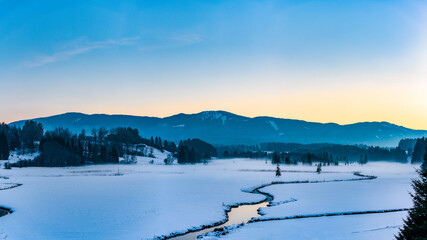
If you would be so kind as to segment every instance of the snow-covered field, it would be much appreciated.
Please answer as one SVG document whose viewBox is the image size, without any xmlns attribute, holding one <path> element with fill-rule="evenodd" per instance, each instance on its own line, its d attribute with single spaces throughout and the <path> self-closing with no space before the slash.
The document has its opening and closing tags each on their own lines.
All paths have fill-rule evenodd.
<svg viewBox="0 0 427 240">
<path fill-rule="evenodd" d="M 360 239 L 392 240 L 394 235 L 398 230 L 402 223 L 402 218 L 406 217 L 406 212 L 396 212 L 392 213 L 372 214 L 363 215 L 343 216 L 338 216 L 319 218 L 298 219 L 278 221 L 260 222 L 253 224 L 248 224 L 229 234 L 221 238 L 237 240 L 246 239 L 283 239 L 290 240 L 313 239 L 344 240 L 362 240 Z"/>
<path fill-rule="evenodd" d="M 282 166 L 282 170 L 290 170 L 277 179 L 274 175 L 275 166 L 262 160 L 237 159 L 213 160 L 207 165 L 162 165 L 164 155 L 154 152 L 158 158 L 150 165 L 151 158 L 139 157 L 137 165 L 96 165 L 62 168 L 27 168 L 7 170 L 0 169 L 0 186 L 19 183 L 23 185 L 12 189 L 0 190 L 0 206 L 11 208 L 15 212 L 0 218 L 0 239 L 5 238 L 10 240 L 43 239 L 151 239 L 155 237 L 185 231 L 191 228 L 214 223 L 224 219 L 226 205 L 264 200 L 263 196 L 242 191 L 275 181 L 317 181 L 355 178 L 352 171 L 359 171 L 364 174 L 379 176 L 373 180 L 300 184 L 284 184 L 265 187 L 263 191 L 274 194 L 274 206 L 261 209 L 265 215 L 260 218 L 271 218 L 320 213 L 405 208 L 411 207 L 411 200 L 407 192 L 411 190 L 410 179 L 416 177 L 413 165 L 379 162 L 365 165 L 339 166 L 325 166 L 322 174 L 314 173 L 316 166 Z M 349 216 L 326 217 L 251 223 L 232 231 L 223 238 L 239 239 L 391 239 L 406 212 L 389 213 Z M 291 199 L 297 200 L 287 203 L 283 203 Z"/>
</svg>

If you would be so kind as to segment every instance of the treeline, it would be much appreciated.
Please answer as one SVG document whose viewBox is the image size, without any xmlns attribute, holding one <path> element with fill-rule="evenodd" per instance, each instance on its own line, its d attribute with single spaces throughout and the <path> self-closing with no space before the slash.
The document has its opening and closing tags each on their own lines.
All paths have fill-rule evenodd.
<svg viewBox="0 0 427 240">
<path fill-rule="evenodd" d="M 217 146 L 217 149 L 219 157 L 224 158 L 264 158 L 268 157 L 268 156 L 267 152 L 261 150 L 259 146 L 260 145 L 243 145 L 239 144 L 241 145 L 229 145 Z"/>
<path fill-rule="evenodd" d="M 176 156 L 178 163 L 199 163 L 203 161 L 203 160 L 207 160 L 217 156 L 217 151 L 215 147 L 210 144 L 199 139 L 188 139 L 180 142 L 178 146 L 178 151 L 176 154 Z"/>
<path fill-rule="evenodd" d="M 427 144 L 427 138 L 423 137 L 424 138 L 411 138 L 403 139 L 399 142 L 398 147 L 403 150 L 407 152 L 408 156 L 411 156 L 412 160 L 412 162 L 417 163 L 423 162 L 423 157 L 426 152 Z"/>
<path fill-rule="evenodd" d="M 104 128 L 92 129 L 90 135 L 86 135 L 85 129 L 79 134 L 73 134 L 68 129 L 58 128 L 53 131 L 49 131 L 45 133 L 40 142 L 39 147 L 40 155 L 32 161 L 28 161 L 22 160 L 12 165 L 16 167 L 37 166 L 52 167 L 75 166 L 86 164 L 119 163 L 119 157 L 125 157 L 126 161 L 135 162 L 135 155 L 153 157 L 153 151 L 147 152 L 146 145 L 163 150 L 171 151 L 173 154 L 177 149 L 175 143 L 166 141 L 162 141 L 161 137 L 151 137 L 150 139 L 142 138 L 139 133 L 138 129 L 127 127 L 119 127 L 109 130 Z M 131 159 L 127 158 L 132 155 Z"/>
<path fill-rule="evenodd" d="M 369 161 L 389 160 L 401 162 L 406 162 L 408 156 L 406 152 L 400 148 L 384 148 L 376 146 L 356 145 L 325 144 L 308 144 L 286 143 L 264 143 L 260 145 L 262 150 L 271 152 L 275 151 L 281 153 L 285 153 L 295 160 L 300 161 L 309 158 L 306 156 L 310 155 L 310 158 L 316 161 L 331 163 L 340 162 L 359 162 L 363 163 Z"/>
<path fill-rule="evenodd" d="M 114 129 L 110 133 L 101 128 L 98 133 L 93 136 L 86 136 L 84 131 L 79 134 L 72 134 L 68 129 L 58 128 L 53 131 L 47 131 L 42 138 L 39 144 L 39 149 L 40 155 L 33 160 L 21 160 L 11 166 L 20 167 L 36 166 L 41 167 L 52 167 L 75 166 L 89 163 L 93 163 L 97 164 L 102 163 L 119 163 L 119 156 L 123 156 L 124 152 L 124 147 L 127 142 L 119 138 L 115 138 Z"/>
<path fill-rule="evenodd" d="M 238 157 L 247 158 L 271 158 L 274 163 L 296 164 L 299 163 L 311 164 L 313 162 L 321 162 L 327 165 L 336 164 L 340 162 L 348 163 L 357 162 L 364 164 L 369 161 L 388 160 L 402 162 L 406 162 L 408 155 L 406 151 L 398 147 L 396 148 L 386 148 L 361 145 L 322 144 L 277 143 L 276 141 L 271 143 L 263 143 L 259 145 L 240 145 L 218 146 L 219 157 L 226 158 L 234 158 Z"/>
<path fill-rule="evenodd" d="M 19 150 L 25 150 L 31 152 L 37 151 L 37 147 L 43 136 L 44 130 L 43 125 L 34 121 L 26 121 L 22 127 L 14 126 L 10 126 L 4 123 L 0 123 L 0 148 L 2 158 L 6 160 L 5 155 L 10 156 L 6 152 L 6 148 L 10 151 Z"/>
<path fill-rule="evenodd" d="M 272 164 L 297 164 L 299 163 L 311 165 L 314 162 L 319 162 L 325 165 L 337 165 L 341 162 L 346 164 L 354 162 L 357 162 L 361 164 L 366 164 L 368 161 L 368 154 L 363 155 L 362 154 L 358 160 L 350 160 L 345 156 L 335 156 L 326 152 L 314 153 L 309 152 L 305 153 L 299 152 L 278 152 L 276 151 L 270 154 L 272 160 Z"/>
<path fill-rule="evenodd" d="M 399 148 L 406 151 L 409 155 L 412 155 L 415 145 L 418 139 L 416 138 L 407 138 L 405 139 L 401 139 L 398 144 L 398 148 Z"/>
<path fill-rule="evenodd" d="M 415 142 L 412 154 L 412 162 L 414 163 L 418 163 L 423 162 L 424 159 L 423 158 L 427 151 L 427 138 L 423 137 L 416 140 L 416 142 Z"/>
<path fill-rule="evenodd" d="M 151 137 L 150 139 L 146 139 L 142 138 L 142 143 L 152 147 L 156 148 L 160 150 L 165 150 L 169 152 L 174 153 L 178 151 L 178 148 L 174 142 L 171 142 L 166 140 L 162 141 L 161 137 Z"/>
<path fill-rule="evenodd" d="M 79 134 L 75 134 L 68 130 L 60 127 L 52 131 L 45 131 L 42 125 L 33 121 L 26 121 L 23 127 L 15 126 L 9 126 L 4 123 L 0 125 L 0 159 L 7 160 L 11 151 L 32 152 L 39 151 L 40 155 L 33 160 L 22 160 L 12 165 L 16 167 L 39 166 L 51 167 L 74 166 L 90 163 L 98 164 L 103 163 L 118 163 L 120 157 L 124 157 L 124 162 L 131 163 L 136 161 L 135 156 L 141 156 L 154 157 L 152 148 L 170 152 L 172 155 L 165 159 L 165 163 L 169 164 L 173 162 L 173 156 L 177 158 L 179 163 L 198 163 L 217 156 L 217 151 L 213 146 L 199 139 L 190 139 L 183 141 L 177 146 L 174 142 L 163 140 L 159 137 L 142 138 L 138 130 L 139 129 L 120 127 L 108 130 L 106 128 L 92 129 L 89 134 L 86 134 L 86 130 L 82 130 Z M 147 149 L 146 145 L 152 147 Z"/>
</svg>

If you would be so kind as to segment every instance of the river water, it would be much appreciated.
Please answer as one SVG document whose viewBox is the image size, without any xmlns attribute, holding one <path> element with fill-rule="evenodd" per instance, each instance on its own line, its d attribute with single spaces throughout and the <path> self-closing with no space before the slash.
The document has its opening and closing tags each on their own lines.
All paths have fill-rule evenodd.
<svg viewBox="0 0 427 240">
<path fill-rule="evenodd" d="M 233 225 L 237 224 L 246 223 L 253 218 L 261 216 L 258 212 L 258 208 L 266 207 L 270 203 L 266 201 L 256 204 L 242 205 L 235 207 L 231 208 L 231 210 L 227 214 L 229 219 L 225 223 L 218 226 L 207 228 L 197 231 L 188 233 L 184 235 L 171 238 L 169 239 L 180 240 L 192 240 L 197 239 L 197 236 L 213 231 L 216 229 Z"/>
</svg>

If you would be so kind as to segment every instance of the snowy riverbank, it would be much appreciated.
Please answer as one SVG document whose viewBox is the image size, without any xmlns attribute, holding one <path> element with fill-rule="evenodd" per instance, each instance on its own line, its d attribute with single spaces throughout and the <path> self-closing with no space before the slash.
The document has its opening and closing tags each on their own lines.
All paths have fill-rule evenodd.
<svg viewBox="0 0 427 240">
<path fill-rule="evenodd" d="M 280 178 L 274 177 L 275 166 L 260 160 L 237 159 L 231 160 L 215 160 L 207 165 L 171 165 L 149 164 L 150 158 L 138 158 L 138 165 L 97 165 L 63 168 L 27 168 L 7 170 L 1 169 L 0 174 L 8 179 L 0 179 L 0 184 L 19 183 L 24 185 L 11 189 L 0 191 L 0 206 L 12 208 L 14 213 L 0 218 L 0 236 L 6 236 L 9 240 L 32 239 L 148 239 L 177 232 L 184 232 L 192 228 L 217 222 L 225 218 L 225 206 L 246 202 L 256 202 L 264 199 L 262 195 L 251 194 L 241 191 L 276 181 L 317 181 L 354 178 L 352 172 L 357 171 L 370 175 L 377 175 L 378 179 L 370 181 L 350 182 L 338 182 L 315 184 L 274 185 L 262 189 L 276 196 L 273 202 L 282 202 L 293 198 L 297 201 L 261 209 L 266 214 L 260 218 L 282 217 L 300 214 L 313 214 L 340 211 L 369 210 L 412 207 L 408 192 L 410 188 L 410 178 L 415 177 L 414 165 L 394 163 L 372 163 L 362 166 L 332 166 L 323 168 L 324 174 L 314 174 L 315 166 L 283 166 L 281 170 L 295 170 L 295 172 L 284 172 Z M 225 237 L 237 239 L 243 235 L 250 236 L 251 229 L 265 226 L 264 233 L 269 233 L 272 227 L 280 226 L 281 231 L 289 233 L 292 225 L 305 221 L 309 223 L 316 220 L 291 220 L 248 224 Z M 368 226 L 348 228 L 348 232 L 339 229 L 346 234 L 350 234 L 376 228 L 385 228 L 387 231 L 374 231 L 376 236 L 381 232 L 394 233 L 398 229 L 386 226 L 397 224 L 405 213 L 388 213 L 384 218 L 393 222 Z M 354 216 L 328 217 L 332 223 L 325 226 L 321 224 L 324 232 L 332 232 L 335 227 L 332 219 L 346 218 L 346 222 L 353 226 L 351 218 L 360 221 Z M 260 235 L 252 235 L 250 239 L 259 239 Z M 329 238 L 321 239 L 338 239 L 331 233 Z M 362 234 L 369 239 L 382 239 L 380 238 L 369 238 L 370 234 Z M 311 230 L 303 228 L 305 233 L 309 234 Z M 116 176 L 118 169 L 122 175 Z M 160 163 L 160 157 L 156 162 Z"/>
</svg>

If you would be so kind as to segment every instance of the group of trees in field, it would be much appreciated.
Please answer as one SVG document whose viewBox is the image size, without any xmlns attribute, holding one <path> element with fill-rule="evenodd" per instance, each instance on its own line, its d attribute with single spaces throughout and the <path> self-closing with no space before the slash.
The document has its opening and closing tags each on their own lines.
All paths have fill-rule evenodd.
<svg viewBox="0 0 427 240">
<path fill-rule="evenodd" d="M 417 139 L 417 140 L 414 146 L 412 154 L 412 162 L 415 163 L 419 163 L 423 161 L 423 157 L 426 153 L 427 145 L 427 138 L 423 138 L 425 137 Z"/>
<path fill-rule="evenodd" d="M 52 131 L 44 131 L 42 124 L 32 121 L 26 121 L 22 127 L 18 126 L 9 126 L 4 123 L 0 125 L 0 160 L 7 160 L 11 151 L 30 152 L 34 152 L 39 151 L 40 154 L 33 160 L 20 160 L 12 165 L 16 167 L 39 166 L 54 167 L 71 166 L 75 166 L 87 163 L 118 163 L 120 157 L 133 160 L 128 162 L 135 162 L 135 155 L 154 157 L 152 148 L 156 148 L 162 151 L 167 151 L 171 153 L 165 161 L 165 164 L 171 164 L 176 156 L 179 163 L 196 163 L 218 156 L 215 147 L 199 139 L 190 139 L 183 141 L 177 146 L 174 142 L 163 140 L 159 137 L 142 138 L 138 129 L 127 127 L 119 127 L 108 130 L 106 128 L 92 129 L 88 135 L 84 129 L 79 134 L 75 134 L 68 130 L 60 127 Z"/>
<path fill-rule="evenodd" d="M 44 131 L 43 126 L 39 123 L 34 122 L 36 121 L 26 121 L 22 127 L 16 126 L 10 126 L 4 123 L 0 123 L 0 147 L 2 154 L 6 154 L 6 148 L 10 150 L 25 150 L 31 152 L 37 151 L 38 142 L 42 139 Z"/>
<path fill-rule="evenodd" d="M 170 142 L 166 140 L 162 141 L 161 137 L 157 137 L 157 136 L 155 137 L 151 137 L 149 141 L 147 140 L 149 139 L 143 139 L 143 143 L 149 146 L 151 146 L 160 150 L 165 150 L 169 152 L 174 153 L 178 151 L 178 148 L 174 142 Z"/>
<path fill-rule="evenodd" d="M 412 154 L 414 147 L 417 141 L 417 138 L 404 138 L 406 139 L 401 139 L 398 144 L 398 148 L 399 148 L 406 151 L 408 154 Z"/>
<path fill-rule="evenodd" d="M 261 151 L 259 145 L 244 145 L 241 144 L 237 145 L 227 145 L 217 146 L 216 149 L 217 147 L 218 156 L 222 158 L 266 158 L 268 157 L 268 153 L 264 151 Z"/>
<path fill-rule="evenodd" d="M 319 153 L 309 153 L 311 152 L 303 153 L 297 153 L 293 152 L 289 153 L 273 151 L 275 152 L 271 153 L 272 164 L 296 164 L 300 163 L 310 165 L 314 162 L 320 162 L 325 165 L 338 165 L 339 162 L 347 162 L 346 158 L 341 156 L 334 158 L 334 156 L 329 154 L 325 152 Z M 363 156 L 361 156 L 361 161 L 363 161 Z M 363 164 L 365 162 L 359 162 Z"/>
<path fill-rule="evenodd" d="M 409 156 L 411 156 L 413 164 L 414 163 L 418 163 L 423 162 L 423 157 L 426 152 L 427 144 L 427 138 L 423 137 L 421 138 L 412 138 L 402 139 L 399 143 L 398 147 L 401 149 L 406 151 Z"/>
<path fill-rule="evenodd" d="M 98 132 L 101 134 L 94 134 L 94 136 L 86 136 L 84 131 L 79 135 L 71 133 L 68 129 L 61 128 L 57 128 L 53 131 L 47 131 L 43 136 L 38 147 L 40 155 L 33 160 L 22 160 L 13 164 L 13 166 L 18 167 L 36 166 L 51 167 L 76 166 L 86 163 L 119 163 L 119 150 L 120 148 L 123 155 L 123 150 L 124 142 L 116 139 L 112 141 L 108 139 L 109 135 L 105 134 L 103 128 Z"/>
<path fill-rule="evenodd" d="M 6 135 L 3 131 L 1 132 L 0 133 L 0 160 L 4 160 L 8 159 L 8 158 L 10 154 L 9 146 Z"/>
<path fill-rule="evenodd" d="M 199 139 L 188 139 L 180 142 L 178 146 L 178 151 L 176 155 L 178 163 L 199 163 L 205 160 L 210 159 L 217 156 L 217 152 L 215 147 L 210 144 Z"/>
<path fill-rule="evenodd" d="M 387 148 L 375 146 L 357 145 L 323 144 L 312 144 L 282 143 L 274 142 L 272 143 L 262 143 L 259 145 L 239 145 L 221 146 L 217 147 L 219 157 L 228 158 L 234 158 L 238 157 L 249 158 L 271 158 L 273 164 L 295 164 L 299 163 L 310 164 L 313 162 L 321 162 L 325 165 L 335 165 L 340 162 L 345 163 L 350 163 L 357 162 L 361 164 L 365 164 L 369 161 L 376 161 L 385 160 L 390 161 L 406 162 L 409 155 L 406 150 L 399 147 L 393 148 Z"/>
<path fill-rule="evenodd" d="M 352 162 L 367 163 L 367 161 L 386 160 L 390 160 L 402 162 L 406 162 L 408 156 L 406 152 L 399 148 L 384 148 L 376 146 L 354 145 L 326 144 L 308 144 L 286 143 L 263 143 L 260 148 L 264 151 L 274 152 L 278 152 L 281 157 L 280 160 L 285 163 L 286 158 L 284 155 L 288 156 L 291 162 L 303 162 L 318 161 L 333 164 L 337 162 L 343 162 L 348 163 Z"/>
</svg>

